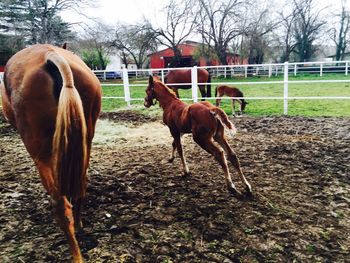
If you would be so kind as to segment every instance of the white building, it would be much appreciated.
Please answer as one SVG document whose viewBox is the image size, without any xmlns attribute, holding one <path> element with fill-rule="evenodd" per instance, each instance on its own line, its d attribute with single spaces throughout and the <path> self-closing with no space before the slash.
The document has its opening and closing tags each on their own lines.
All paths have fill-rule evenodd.
<svg viewBox="0 0 350 263">
<path fill-rule="evenodd" d="M 110 63 L 107 65 L 106 70 L 109 71 L 121 70 L 121 69 L 125 68 L 125 64 L 122 63 L 122 61 L 121 57 L 117 54 L 112 54 L 109 59 L 110 59 Z M 127 69 L 129 70 L 133 70 L 137 69 L 137 67 L 135 63 L 130 62 L 128 65 Z"/>
</svg>

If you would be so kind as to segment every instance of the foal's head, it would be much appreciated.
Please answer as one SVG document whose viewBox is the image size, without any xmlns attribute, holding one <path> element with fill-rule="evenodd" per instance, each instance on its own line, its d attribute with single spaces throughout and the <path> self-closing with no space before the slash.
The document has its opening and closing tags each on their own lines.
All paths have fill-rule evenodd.
<svg viewBox="0 0 350 263">
<path fill-rule="evenodd" d="M 144 99 L 144 106 L 147 108 L 151 107 L 151 106 L 156 104 L 156 95 L 154 90 L 155 88 L 155 82 L 153 76 L 149 76 L 149 82 L 146 91 L 146 97 Z"/>
<path fill-rule="evenodd" d="M 161 106 L 165 99 L 174 99 L 176 98 L 176 94 L 164 84 L 157 78 L 152 76 L 149 77 L 149 82 L 146 91 L 146 96 L 144 99 L 144 106 L 148 108 L 152 106 L 153 105 L 155 105 L 157 100 L 160 101 Z"/>
</svg>

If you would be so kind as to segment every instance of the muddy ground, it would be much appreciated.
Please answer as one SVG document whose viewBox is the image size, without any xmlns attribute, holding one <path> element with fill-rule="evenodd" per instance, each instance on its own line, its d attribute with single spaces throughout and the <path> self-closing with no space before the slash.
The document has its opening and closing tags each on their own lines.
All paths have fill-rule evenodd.
<svg viewBox="0 0 350 263">
<path fill-rule="evenodd" d="M 193 143 L 190 136 L 184 136 L 184 149 L 193 177 L 183 178 L 180 160 L 176 159 L 173 165 L 167 162 L 171 149 L 171 139 L 168 131 L 158 118 L 148 118 L 130 111 L 103 115 L 98 126 L 90 165 L 88 195 L 83 214 L 84 232 L 78 238 L 86 262 L 299 262 L 350 262 L 350 119 L 334 118 L 273 117 L 257 118 L 245 117 L 233 120 L 239 132 L 230 142 L 240 158 L 243 169 L 254 190 L 254 198 L 250 200 L 238 200 L 230 195 L 226 190 L 221 169 L 209 155 Z M 71 259 L 65 239 L 53 219 L 49 199 L 42 187 L 37 173 L 17 134 L 1 119 L 0 132 L 0 262 L 66 262 Z M 233 178 L 239 188 L 243 187 L 234 173 Z"/>
</svg>

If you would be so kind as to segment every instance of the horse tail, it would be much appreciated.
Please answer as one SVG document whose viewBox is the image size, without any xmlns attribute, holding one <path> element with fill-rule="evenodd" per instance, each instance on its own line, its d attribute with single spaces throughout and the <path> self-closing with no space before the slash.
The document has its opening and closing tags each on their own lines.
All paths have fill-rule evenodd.
<svg viewBox="0 0 350 263">
<path fill-rule="evenodd" d="M 53 166 L 54 181 L 60 195 L 64 195 L 71 198 L 77 199 L 85 196 L 86 192 L 86 172 L 88 160 L 86 137 L 87 139 L 87 130 L 83 107 L 81 98 L 77 90 L 74 86 L 73 75 L 70 67 L 68 63 L 64 58 L 54 51 L 49 51 L 46 55 L 46 63 L 53 64 L 57 67 L 62 79 L 62 86 L 59 94 L 56 121 L 54 135 L 52 144 Z"/>
<path fill-rule="evenodd" d="M 209 71 L 208 72 L 209 75 L 208 76 L 207 91 L 207 97 L 211 97 L 211 75 Z"/>
<path fill-rule="evenodd" d="M 228 117 L 225 112 L 221 109 L 217 107 L 213 107 L 211 110 L 211 112 L 218 121 L 219 121 L 228 128 L 231 135 L 232 136 L 234 136 L 237 132 L 236 128 L 235 128 L 233 123 L 228 119 Z"/>
</svg>

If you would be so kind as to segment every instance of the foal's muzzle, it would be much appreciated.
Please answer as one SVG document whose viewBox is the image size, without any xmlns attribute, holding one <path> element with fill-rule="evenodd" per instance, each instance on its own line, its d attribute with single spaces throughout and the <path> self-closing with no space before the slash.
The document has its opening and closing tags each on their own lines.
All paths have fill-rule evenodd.
<svg viewBox="0 0 350 263">
<path fill-rule="evenodd" d="M 151 98 L 147 97 L 144 99 L 144 105 L 147 109 L 148 108 L 156 104 L 157 100 L 156 102 L 156 99 Z"/>
</svg>

